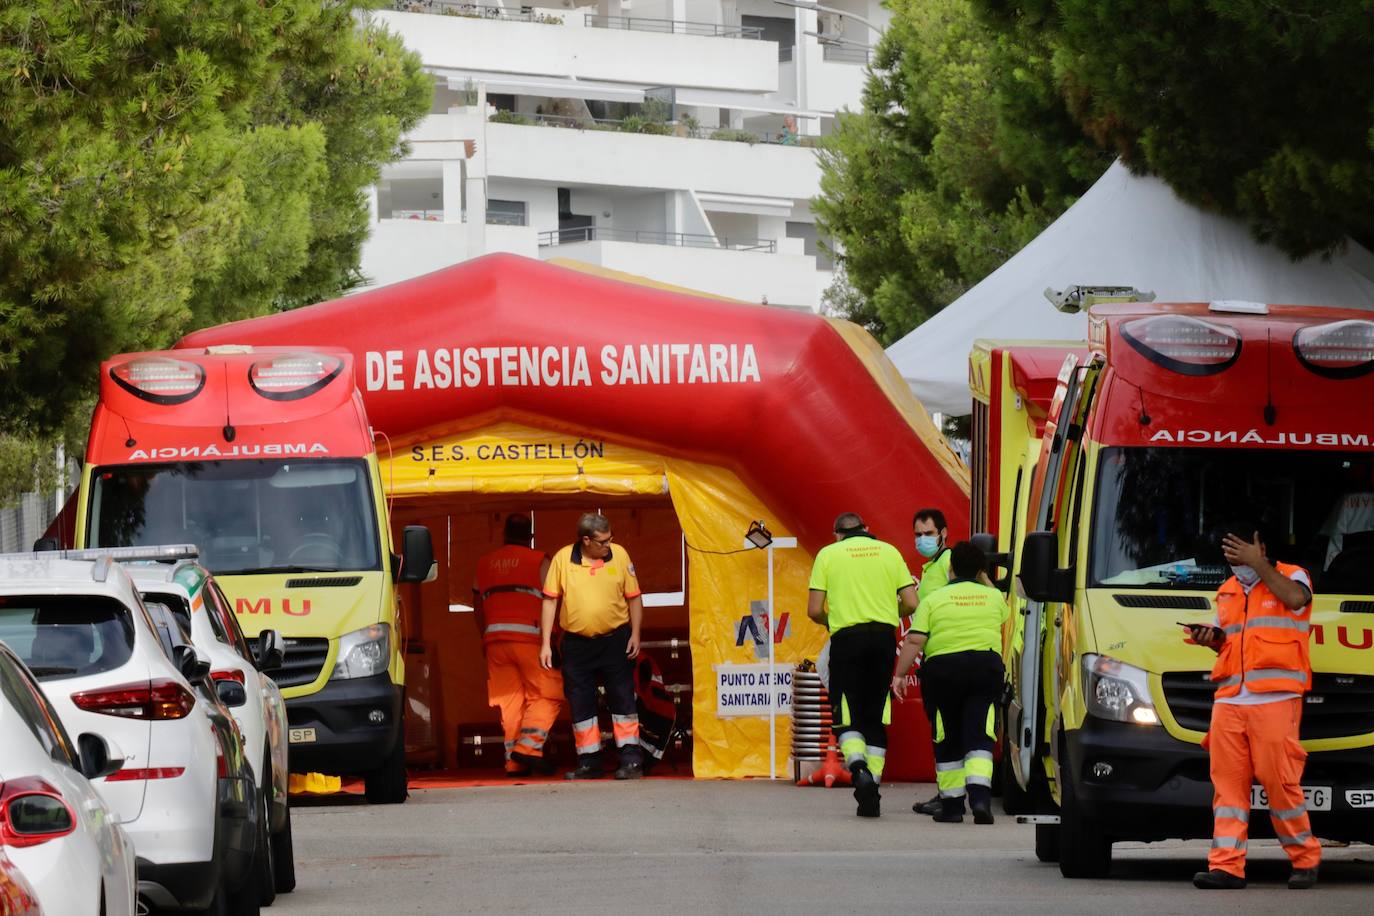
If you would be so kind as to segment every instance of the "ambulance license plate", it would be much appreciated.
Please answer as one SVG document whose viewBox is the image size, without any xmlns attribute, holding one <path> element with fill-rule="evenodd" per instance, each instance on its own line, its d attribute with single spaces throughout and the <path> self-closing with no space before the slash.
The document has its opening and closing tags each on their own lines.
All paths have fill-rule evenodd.
<svg viewBox="0 0 1374 916">
<path fill-rule="evenodd" d="M 1332 788 L 1323 786 L 1303 786 L 1306 807 L 1308 811 L 1330 811 L 1332 804 Z M 1251 807 L 1255 809 L 1266 809 L 1270 807 L 1267 794 L 1263 787 L 1258 785 L 1253 785 Z"/>
<path fill-rule="evenodd" d="M 315 728 L 290 728 L 288 731 L 288 740 L 290 744 L 305 743 L 312 743 L 317 740 Z"/>
</svg>

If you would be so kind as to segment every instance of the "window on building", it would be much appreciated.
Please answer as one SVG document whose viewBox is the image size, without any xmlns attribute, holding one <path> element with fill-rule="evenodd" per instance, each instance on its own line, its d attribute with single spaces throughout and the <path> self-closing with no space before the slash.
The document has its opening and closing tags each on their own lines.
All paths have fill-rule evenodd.
<svg viewBox="0 0 1374 916">
<path fill-rule="evenodd" d="M 490 225 L 521 226 L 528 226 L 527 213 L 528 202 L 508 200 L 490 199 L 487 202 L 486 223 Z"/>
<path fill-rule="evenodd" d="M 815 224 L 810 222 L 790 221 L 786 223 L 786 233 L 789 238 L 801 238 L 804 243 L 804 254 L 815 257 L 817 270 L 826 271 L 833 270 L 833 260 L 827 250 L 821 246 L 820 242 L 822 238 L 819 233 Z"/>
</svg>

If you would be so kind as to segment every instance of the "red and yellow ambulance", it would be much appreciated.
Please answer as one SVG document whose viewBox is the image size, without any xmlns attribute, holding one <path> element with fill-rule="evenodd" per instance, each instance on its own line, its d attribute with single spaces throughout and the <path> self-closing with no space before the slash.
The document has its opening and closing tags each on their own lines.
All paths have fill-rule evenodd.
<svg viewBox="0 0 1374 916">
<path fill-rule="evenodd" d="M 1374 497 L 1374 322 L 1363 312 L 1238 302 L 1175 304 L 1118 302 L 1091 306 L 1088 343 L 1023 347 L 982 342 L 973 353 L 975 516 L 998 540 L 1018 611 L 1005 653 L 1013 696 L 1004 729 L 1007 803 L 1037 823 L 1036 853 L 1071 878 L 1106 875 L 1114 841 L 1210 837 L 1212 791 L 1203 739 L 1210 718 L 1212 652 L 1184 642 L 1178 622 L 1212 622 L 1214 593 L 1230 573 L 1219 547 L 1220 528 L 1237 515 L 1261 516 L 1269 532 L 1268 556 L 1306 567 L 1315 587 L 1310 643 L 1314 685 L 1305 699 L 1301 736 L 1309 755 L 1302 782 L 1316 833 L 1335 840 L 1374 840 Z M 1255 817 L 1250 830 L 1266 836 L 1267 818 Z M 1062 359 L 1047 403 L 1049 367 Z M 1257 786 L 1252 801 L 1259 810 L 1267 803 Z"/>
<path fill-rule="evenodd" d="M 372 434 L 354 378 L 352 356 L 344 351 L 221 346 L 194 350 L 120 355 L 104 362 L 77 504 L 76 544 L 85 547 L 195 543 L 237 612 L 245 633 L 274 628 L 286 638 L 285 664 L 273 674 L 287 702 L 292 771 L 365 776 L 369 801 L 398 803 L 406 797 L 403 721 L 404 671 L 397 585 L 425 580 L 434 564 L 428 529 L 408 526 L 395 553 Z"/>
</svg>

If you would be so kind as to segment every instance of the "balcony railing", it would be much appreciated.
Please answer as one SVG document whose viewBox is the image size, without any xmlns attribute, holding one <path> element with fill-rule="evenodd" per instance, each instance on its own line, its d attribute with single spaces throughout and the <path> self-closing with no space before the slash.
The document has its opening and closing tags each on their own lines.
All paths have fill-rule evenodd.
<svg viewBox="0 0 1374 916">
<path fill-rule="evenodd" d="M 526 213 L 506 211 L 498 211 L 488 209 L 485 216 L 485 221 L 487 225 L 523 227 L 527 225 Z"/>
<path fill-rule="evenodd" d="M 517 113 L 506 111 L 499 111 L 489 117 L 490 122 L 516 125 L 558 127 L 582 130 L 634 133 L 701 139 L 790 146 L 816 147 L 818 138 L 787 131 L 767 132 L 724 127 L 705 127 L 685 118 L 676 122 L 652 121 L 637 117 L 621 119 L 600 119 L 587 116 L 571 116 Z"/>
<path fill-rule="evenodd" d="M 387 213 L 380 214 L 379 219 L 405 220 L 444 221 L 444 209 L 393 209 Z"/>
<path fill-rule="evenodd" d="M 867 64 L 871 62 L 872 49 L 862 47 L 853 47 L 831 44 L 822 44 L 823 60 L 833 62 Z"/>
<path fill-rule="evenodd" d="M 561 16 L 527 6 L 509 9 L 498 6 L 458 0 L 393 0 L 391 8 L 403 12 L 425 13 L 458 17 L 539 23 L 560 25 L 564 22 Z"/>
<path fill-rule="evenodd" d="M 635 17 L 622 17 L 587 14 L 585 18 L 585 26 L 593 28 L 612 29 L 732 38 L 762 40 L 764 31 L 761 27 L 733 26 L 711 23 Z"/>
<path fill-rule="evenodd" d="M 540 247 L 596 241 L 611 241 L 698 248 L 775 253 L 777 245 L 776 240 L 753 239 L 731 239 L 703 234 L 677 233 L 603 227 L 581 227 L 541 232 L 539 238 Z"/>
</svg>

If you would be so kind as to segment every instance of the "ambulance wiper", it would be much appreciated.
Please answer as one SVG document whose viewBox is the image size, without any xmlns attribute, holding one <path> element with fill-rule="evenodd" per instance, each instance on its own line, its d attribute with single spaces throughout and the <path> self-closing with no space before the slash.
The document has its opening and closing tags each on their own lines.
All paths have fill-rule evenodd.
<svg viewBox="0 0 1374 916">
<path fill-rule="evenodd" d="M 275 565 L 268 567 L 228 570 L 224 571 L 218 575 L 246 575 L 280 573 L 330 573 L 339 571 L 338 567 L 329 567 L 290 565 Z"/>
</svg>

